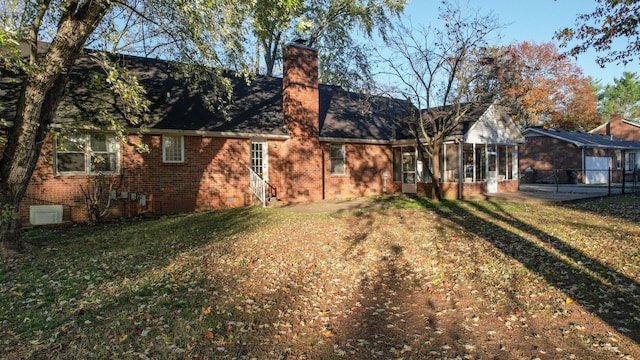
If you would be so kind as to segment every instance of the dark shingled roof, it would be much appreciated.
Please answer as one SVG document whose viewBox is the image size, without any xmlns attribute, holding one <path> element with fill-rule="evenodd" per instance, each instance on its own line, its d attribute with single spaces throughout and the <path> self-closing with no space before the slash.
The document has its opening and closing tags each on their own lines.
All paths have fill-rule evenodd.
<svg viewBox="0 0 640 360">
<path fill-rule="evenodd" d="M 190 87 L 177 66 L 169 61 L 125 55 L 113 55 L 119 64 L 126 66 L 137 78 L 139 82 L 146 90 L 150 102 L 150 129 L 216 132 L 231 134 L 279 136 L 288 134 L 283 122 L 282 99 L 282 79 L 262 76 L 254 78 L 249 85 L 244 79 L 232 77 L 233 89 L 233 100 L 226 108 L 226 118 L 222 111 L 210 111 L 205 105 L 200 92 Z M 320 137 L 339 139 L 390 141 L 396 138 L 393 119 L 399 119 L 403 113 L 401 102 L 384 97 L 364 95 L 346 91 L 337 86 L 319 85 Z M 63 125 L 75 122 L 92 123 L 98 116 L 101 109 L 118 118 L 124 119 L 113 96 L 89 90 L 86 84 L 91 71 L 101 72 L 100 68 L 86 53 L 81 56 L 72 70 L 66 94 L 60 105 L 54 123 Z M 13 120 L 21 81 L 15 74 L 1 73 L 0 78 L 0 116 L 8 120 Z"/>
<path fill-rule="evenodd" d="M 319 122 L 320 128 L 320 137 L 327 138 L 389 141 L 399 138 L 395 130 L 396 125 L 393 120 L 398 121 L 404 117 L 406 111 L 398 100 L 379 96 L 374 96 L 350 92 L 336 86 L 320 85 L 319 91 L 320 95 L 320 118 Z"/>
<path fill-rule="evenodd" d="M 538 128 L 528 128 L 523 133 L 524 137 L 537 136 L 547 136 L 572 143 L 579 147 L 616 149 L 640 149 L 640 141 L 632 141 L 624 140 L 610 136 L 604 135 L 581 132 Z"/>
<path fill-rule="evenodd" d="M 450 140 L 463 138 L 471 128 L 481 117 L 491 105 L 491 103 L 464 103 L 460 105 L 464 107 L 468 106 L 469 110 L 465 117 L 461 119 L 449 133 L 447 137 Z M 425 119 L 426 119 L 428 115 L 427 112 L 429 111 L 433 114 L 440 112 L 444 115 L 451 111 L 452 106 L 431 107 L 431 110 L 423 109 L 422 113 Z M 431 123 L 425 120 L 425 127 L 427 132 L 432 135 Z M 411 137 L 406 130 L 401 130 L 402 135 L 397 135 L 402 138 L 411 138 Z"/>
<path fill-rule="evenodd" d="M 228 108 L 226 118 L 221 111 L 210 111 L 203 101 L 201 92 L 189 86 L 181 71 L 171 62 L 155 59 L 117 55 L 118 63 L 127 67 L 137 78 L 139 83 L 147 92 L 147 97 L 151 102 L 149 116 L 150 120 L 149 129 L 186 130 L 271 135 L 287 135 L 286 130 L 283 125 L 281 79 L 262 77 L 255 78 L 249 87 L 243 79 L 233 77 L 234 99 Z M 64 125 L 75 122 L 84 123 L 92 123 L 99 115 L 99 111 L 106 111 L 116 118 L 125 119 L 113 97 L 105 91 L 99 92 L 89 90 L 87 82 L 92 71 L 101 72 L 100 67 L 85 54 L 81 56 L 72 70 L 64 99 L 61 101 L 54 123 Z M 0 99 L 3 109 L 0 115 L 8 120 L 15 118 L 15 109 L 21 82 L 15 75 L 3 73 L 0 77 Z"/>
</svg>

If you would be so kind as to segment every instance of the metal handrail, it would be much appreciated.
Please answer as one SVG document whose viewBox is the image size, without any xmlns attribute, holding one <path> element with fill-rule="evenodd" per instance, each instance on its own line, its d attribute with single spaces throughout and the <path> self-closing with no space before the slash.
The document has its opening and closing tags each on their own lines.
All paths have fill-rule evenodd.
<svg viewBox="0 0 640 360">
<path fill-rule="evenodd" d="M 268 192 L 267 194 L 268 198 L 268 199 L 275 198 L 277 199 L 277 188 L 270 184 L 269 182 L 265 181 L 264 181 L 267 186 Z"/>
</svg>

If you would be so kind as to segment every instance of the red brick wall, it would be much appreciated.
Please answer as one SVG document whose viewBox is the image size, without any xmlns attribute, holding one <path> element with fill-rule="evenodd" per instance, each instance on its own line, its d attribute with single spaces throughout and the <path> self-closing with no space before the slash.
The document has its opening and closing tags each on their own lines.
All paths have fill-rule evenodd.
<svg viewBox="0 0 640 360">
<path fill-rule="evenodd" d="M 526 143 L 519 146 L 518 156 L 519 158 L 519 169 L 521 173 L 528 167 L 537 170 L 572 169 L 582 169 L 582 150 L 574 145 L 564 141 L 544 136 L 537 137 L 528 137 Z"/>
<path fill-rule="evenodd" d="M 392 151 L 391 146 L 387 145 L 358 144 L 348 143 L 345 144 L 345 175 L 331 175 L 330 143 L 323 143 L 322 146 L 324 161 L 324 186 L 325 198 L 329 199 L 355 197 L 384 193 L 385 188 L 387 193 L 393 192 L 395 188 L 392 182 Z M 387 179 L 385 184 L 384 172 L 387 171 Z"/>
<path fill-rule="evenodd" d="M 615 114 L 610 117 L 609 124 L 593 132 L 597 134 L 607 135 L 611 135 L 618 138 L 626 140 L 633 140 L 640 141 L 640 126 L 636 126 L 624 123 L 621 114 Z"/>
<path fill-rule="evenodd" d="M 249 139 L 208 138 L 200 137 L 185 137 L 185 163 L 162 163 L 161 136 L 146 135 L 141 139 L 136 136 L 130 136 L 129 140 L 133 143 L 145 142 L 152 149 L 149 153 L 139 154 L 130 145 L 120 144 L 120 175 L 106 175 L 107 182 L 112 184 L 119 195 L 127 191 L 129 199 L 118 199 L 113 210 L 114 216 L 134 216 L 146 210 L 159 214 L 166 214 L 207 210 L 224 207 L 234 207 L 246 205 L 250 199 L 249 190 Z M 86 189 L 97 176 L 75 175 L 54 175 L 52 146 L 53 142 L 49 137 L 43 147 L 43 151 L 20 208 L 22 223 L 28 222 L 30 205 L 60 204 L 64 205 L 63 219 L 67 221 L 86 221 L 86 209 L 81 185 Z M 147 206 L 141 207 L 139 201 L 140 194 L 147 197 Z M 135 192 L 136 200 L 130 198 Z"/>
<path fill-rule="evenodd" d="M 487 183 L 483 181 L 479 181 L 477 182 L 471 182 L 463 183 L 463 199 L 468 199 L 476 195 L 487 193 Z M 446 182 L 441 184 L 441 191 L 443 198 L 450 199 L 458 199 L 459 189 L 459 182 Z M 498 180 L 498 193 L 516 191 L 518 190 L 518 180 Z M 418 192 L 422 194 L 431 195 L 431 183 L 418 183 Z"/>
</svg>

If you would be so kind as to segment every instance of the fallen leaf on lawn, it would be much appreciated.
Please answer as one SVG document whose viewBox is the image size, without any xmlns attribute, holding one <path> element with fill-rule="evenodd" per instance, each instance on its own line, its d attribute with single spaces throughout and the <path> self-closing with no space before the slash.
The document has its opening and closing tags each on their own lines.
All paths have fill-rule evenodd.
<svg viewBox="0 0 640 360">
<path fill-rule="evenodd" d="M 322 334 L 326 337 L 331 337 L 335 336 L 335 334 L 331 329 L 325 328 L 322 330 Z"/>
</svg>

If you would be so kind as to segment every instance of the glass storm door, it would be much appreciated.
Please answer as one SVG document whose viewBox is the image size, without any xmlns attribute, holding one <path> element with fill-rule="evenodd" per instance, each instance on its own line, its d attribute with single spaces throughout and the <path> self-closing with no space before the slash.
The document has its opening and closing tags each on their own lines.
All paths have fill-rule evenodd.
<svg viewBox="0 0 640 360">
<path fill-rule="evenodd" d="M 251 170 L 260 176 L 263 180 L 267 180 L 268 171 L 267 166 L 267 142 L 252 142 L 251 145 L 251 160 L 250 158 Z"/>
<path fill-rule="evenodd" d="M 487 193 L 498 193 L 498 168 L 497 163 L 498 159 L 497 152 L 495 146 L 489 145 L 487 148 Z"/>
<path fill-rule="evenodd" d="M 417 191 L 417 186 L 416 155 L 415 151 L 410 152 L 402 152 L 402 193 L 411 193 L 415 194 Z"/>
</svg>

